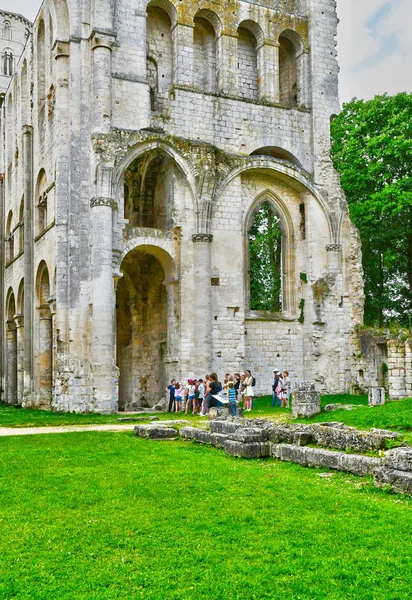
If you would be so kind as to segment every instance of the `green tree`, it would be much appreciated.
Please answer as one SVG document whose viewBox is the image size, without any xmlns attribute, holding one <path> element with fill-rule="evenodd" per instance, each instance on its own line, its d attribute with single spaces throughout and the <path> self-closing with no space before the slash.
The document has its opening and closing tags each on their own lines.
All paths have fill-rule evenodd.
<svg viewBox="0 0 412 600">
<path fill-rule="evenodd" d="M 359 229 L 362 243 L 366 301 L 365 306 L 365 324 L 383 326 L 394 320 L 409 327 L 412 311 L 412 94 L 402 93 L 392 97 L 385 95 L 367 101 L 355 99 L 344 105 L 342 112 L 331 122 L 332 156 L 336 169 L 341 173 L 341 184 L 348 200 L 352 220 Z"/>
<path fill-rule="evenodd" d="M 264 201 L 253 214 L 253 223 L 248 233 L 249 239 L 250 309 L 255 310 L 278 312 L 282 311 L 281 292 L 281 248 L 282 232 L 279 225 L 279 219 L 274 213 L 269 203 Z"/>
</svg>

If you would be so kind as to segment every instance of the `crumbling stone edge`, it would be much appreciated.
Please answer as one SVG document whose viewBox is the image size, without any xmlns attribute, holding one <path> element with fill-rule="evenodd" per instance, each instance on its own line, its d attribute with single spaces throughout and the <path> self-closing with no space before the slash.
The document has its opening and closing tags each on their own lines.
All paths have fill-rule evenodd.
<svg viewBox="0 0 412 600">
<path fill-rule="evenodd" d="M 382 452 L 389 440 L 394 440 L 399 443 L 402 438 L 399 434 L 384 430 L 360 431 L 340 423 L 331 423 L 307 425 L 299 425 L 295 424 L 281 425 L 262 419 L 221 418 L 212 422 L 209 430 L 191 426 L 184 426 L 179 430 L 171 425 L 155 424 L 137 425 L 134 430 L 137 436 L 156 440 L 175 439 L 179 437 L 183 440 L 206 444 L 222 449 L 226 454 L 241 458 L 257 458 L 272 457 L 283 461 L 295 463 L 305 467 L 326 468 L 360 476 L 373 476 L 375 487 L 389 487 L 396 493 L 412 495 L 412 446 L 403 446 Z M 368 456 L 360 452 L 369 452 L 378 449 L 383 457 Z M 357 449 L 359 453 L 346 453 Z"/>
</svg>

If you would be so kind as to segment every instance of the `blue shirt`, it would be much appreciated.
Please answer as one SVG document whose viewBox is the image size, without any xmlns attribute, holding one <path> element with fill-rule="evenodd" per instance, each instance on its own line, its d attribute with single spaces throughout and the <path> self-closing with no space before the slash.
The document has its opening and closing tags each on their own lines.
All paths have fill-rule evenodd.
<svg viewBox="0 0 412 600">
<path fill-rule="evenodd" d="M 170 397 L 171 399 L 175 397 L 175 387 L 173 385 L 169 385 L 168 388 L 170 392 Z"/>
<path fill-rule="evenodd" d="M 236 390 L 233 388 L 228 388 L 229 400 L 230 403 L 235 403 L 236 401 Z"/>
</svg>

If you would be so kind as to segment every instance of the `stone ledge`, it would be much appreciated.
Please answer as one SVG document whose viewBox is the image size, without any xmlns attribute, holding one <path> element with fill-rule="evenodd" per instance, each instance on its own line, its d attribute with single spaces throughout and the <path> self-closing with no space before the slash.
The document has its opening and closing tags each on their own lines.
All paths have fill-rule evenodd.
<svg viewBox="0 0 412 600">
<path fill-rule="evenodd" d="M 412 473 L 393 469 L 389 469 L 384 467 L 379 467 L 375 471 L 374 483 L 376 487 L 387 487 L 389 484 L 394 492 L 412 495 Z"/>
<path fill-rule="evenodd" d="M 153 425 L 150 424 L 146 425 L 137 425 L 134 429 L 135 434 L 140 437 L 144 438 L 157 440 L 168 439 L 172 439 L 178 437 L 178 433 L 176 429 L 169 427 L 164 427 L 157 425 Z"/>
<path fill-rule="evenodd" d="M 375 469 L 382 465 L 382 460 L 377 458 L 354 454 L 352 455 L 325 449 L 305 447 L 290 444 L 274 444 L 272 447 L 272 455 L 281 460 L 298 464 L 308 467 L 322 467 L 362 476 L 374 474 Z"/>
<path fill-rule="evenodd" d="M 227 439 L 224 443 L 223 447 L 226 454 L 227 454 L 241 458 L 258 458 L 270 456 L 270 442 L 249 442 L 245 443 L 238 441 Z"/>
</svg>

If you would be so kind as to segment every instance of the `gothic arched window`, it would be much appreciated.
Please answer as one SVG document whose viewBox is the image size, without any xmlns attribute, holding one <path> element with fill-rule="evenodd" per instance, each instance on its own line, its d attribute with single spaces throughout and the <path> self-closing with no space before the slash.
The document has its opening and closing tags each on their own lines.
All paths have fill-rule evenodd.
<svg viewBox="0 0 412 600">
<path fill-rule="evenodd" d="M 7 40 L 11 40 L 12 38 L 12 30 L 11 25 L 9 21 L 4 21 L 2 35 L 3 33 L 2 37 Z"/>
<path fill-rule="evenodd" d="M 2 71 L 4 75 L 8 76 L 12 76 L 13 74 L 13 54 L 11 50 L 7 49 L 4 52 L 2 59 Z"/>
</svg>

